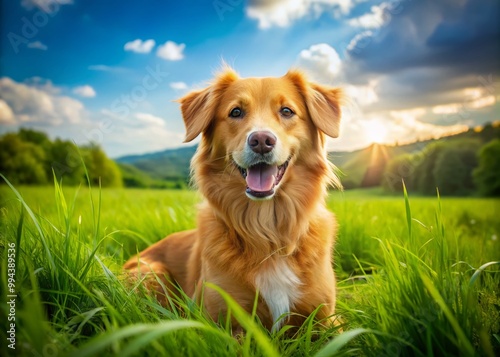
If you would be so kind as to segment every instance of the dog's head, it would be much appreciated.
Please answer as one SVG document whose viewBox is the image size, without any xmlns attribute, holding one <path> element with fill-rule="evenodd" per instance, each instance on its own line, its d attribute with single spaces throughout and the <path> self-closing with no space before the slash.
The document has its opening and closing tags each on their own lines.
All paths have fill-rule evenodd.
<svg viewBox="0 0 500 357">
<path fill-rule="evenodd" d="M 332 176 L 325 155 L 325 134 L 331 137 L 337 137 L 339 132 L 340 112 L 339 100 L 342 91 L 308 82 L 299 71 L 291 71 L 281 78 L 241 78 L 230 68 L 215 78 L 212 85 L 203 90 L 192 92 L 179 100 L 186 128 L 186 143 L 203 134 L 201 145 L 210 152 L 210 158 L 205 158 L 221 168 L 220 173 L 213 169 L 209 172 L 225 175 L 237 176 L 242 190 L 251 200 L 262 200 L 271 199 L 289 180 L 294 166 L 300 166 L 305 170 L 326 170 L 322 176 Z M 295 177 L 297 181 L 307 177 Z"/>
</svg>

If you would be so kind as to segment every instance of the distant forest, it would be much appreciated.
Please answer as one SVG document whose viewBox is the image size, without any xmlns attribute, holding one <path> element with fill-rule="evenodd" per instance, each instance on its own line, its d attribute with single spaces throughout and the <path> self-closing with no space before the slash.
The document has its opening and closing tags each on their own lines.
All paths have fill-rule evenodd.
<svg viewBox="0 0 500 357">
<path fill-rule="evenodd" d="M 58 180 L 63 179 L 64 185 L 78 185 L 86 180 L 87 174 L 92 185 L 107 187 L 123 187 L 123 178 L 122 173 L 117 164 L 107 156 L 100 146 L 92 143 L 87 145 L 78 147 L 72 142 L 59 139 L 51 140 L 45 133 L 29 129 L 20 129 L 18 133 L 9 133 L 0 137 L 0 171 L 12 184 L 32 184 L 41 185 L 53 182 L 54 177 Z"/>
<path fill-rule="evenodd" d="M 403 179 L 410 192 L 426 195 L 435 195 L 437 186 L 441 195 L 467 196 L 471 195 L 500 196 L 500 121 L 459 134 L 439 139 L 398 146 L 374 144 L 364 149 L 351 152 L 329 152 L 329 159 L 339 167 L 339 174 L 345 189 L 382 186 L 386 192 L 400 192 Z M 92 186 L 113 187 L 161 188 L 182 189 L 188 187 L 189 175 L 189 162 L 197 147 L 193 146 L 148 154 L 122 157 L 115 160 L 110 159 L 99 145 L 92 143 L 79 147 L 70 141 L 58 139 L 52 140 L 44 133 L 30 129 L 21 129 L 16 133 L 7 133 L 0 137 L 0 172 L 13 184 L 41 185 L 50 183 L 55 179 L 66 185 L 77 185 L 85 182 L 88 177 Z"/>
<path fill-rule="evenodd" d="M 398 192 L 402 190 L 402 183 L 403 179 L 409 191 L 425 195 L 435 195 L 438 187 L 441 195 L 466 196 L 470 195 L 493 196 L 500 196 L 500 122 L 496 122 L 475 128 L 463 133 L 434 140 L 425 141 L 401 146 L 391 146 L 376 144 L 353 153 L 331 153 L 330 158 L 339 168 L 344 188 L 372 187 L 381 186 L 388 192 Z"/>
<path fill-rule="evenodd" d="M 118 163 L 108 157 L 102 148 L 95 143 L 79 146 L 70 141 L 58 139 L 52 140 L 44 133 L 36 130 L 22 128 L 16 133 L 7 133 L 0 137 L 0 171 L 12 184 L 38 185 L 51 184 L 53 180 L 62 181 L 64 185 L 71 186 L 87 183 L 87 177 L 92 185 L 96 187 L 139 187 L 162 188 L 186 188 L 185 180 L 177 177 L 172 180 L 156 180 L 146 173 L 129 165 Z M 1 179 L 0 183 L 4 183 Z"/>
</svg>

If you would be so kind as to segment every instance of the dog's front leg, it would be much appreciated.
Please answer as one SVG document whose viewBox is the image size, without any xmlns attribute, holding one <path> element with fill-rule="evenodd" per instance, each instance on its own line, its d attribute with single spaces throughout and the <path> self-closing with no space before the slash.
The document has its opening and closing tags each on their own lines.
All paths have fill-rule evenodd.
<svg viewBox="0 0 500 357">
<path fill-rule="evenodd" d="M 242 335 L 244 331 L 239 322 L 231 312 L 225 299 L 219 292 L 209 286 L 200 284 L 197 289 L 196 296 L 199 303 L 203 305 L 207 313 L 213 320 L 222 324 L 226 323 L 229 313 L 230 315 L 232 332 L 233 336 Z M 223 282 L 220 278 L 212 280 L 208 279 L 204 280 L 216 285 L 226 293 L 240 306 L 249 314 L 251 314 L 255 303 L 256 292 L 254 287 L 248 284 L 236 281 L 236 279 L 226 278 Z M 265 316 L 269 313 L 259 310 L 265 310 L 265 305 L 260 301 L 257 306 L 257 316 L 262 319 L 264 316 L 263 324 L 267 323 Z"/>
</svg>

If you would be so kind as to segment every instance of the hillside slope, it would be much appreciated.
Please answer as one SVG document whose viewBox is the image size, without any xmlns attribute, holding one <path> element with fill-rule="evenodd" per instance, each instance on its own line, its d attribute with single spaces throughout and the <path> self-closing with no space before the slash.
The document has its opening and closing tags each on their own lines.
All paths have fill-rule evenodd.
<svg viewBox="0 0 500 357">
<path fill-rule="evenodd" d="M 152 179 L 159 180 L 187 180 L 190 172 L 190 161 L 196 150 L 197 146 L 190 146 L 174 149 L 170 149 L 159 152 L 150 153 L 142 155 L 132 155 L 121 157 L 115 160 L 119 163 L 131 165 L 143 172 L 147 173 Z"/>
</svg>

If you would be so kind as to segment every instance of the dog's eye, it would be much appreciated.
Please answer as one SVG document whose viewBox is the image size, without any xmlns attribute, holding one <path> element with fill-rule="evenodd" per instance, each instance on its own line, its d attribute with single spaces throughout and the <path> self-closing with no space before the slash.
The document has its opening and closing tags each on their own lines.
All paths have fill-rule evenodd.
<svg viewBox="0 0 500 357">
<path fill-rule="evenodd" d="M 233 108 L 230 113 L 229 116 L 233 118 L 238 118 L 242 117 L 243 112 L 242 111 L 240 108 L 236 107 L 237 108 Z"/>
<path fill-rule="evenodd" d="M 295 113 L 289 108 L 288 107 L 284 107 L 282 108 L 281 108 L 280 112 L 283 117 L 288 118 L 292 117 Z"/>
</svg>

